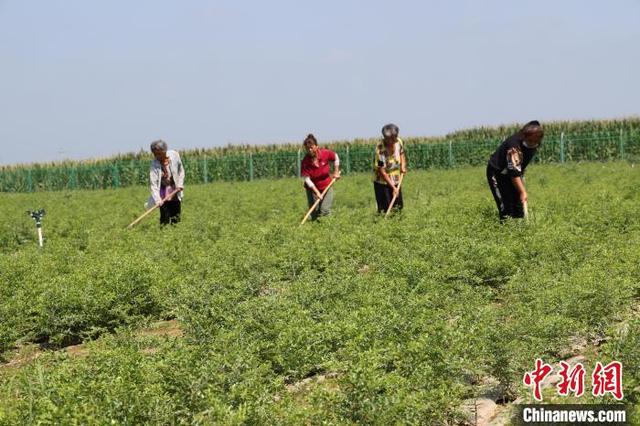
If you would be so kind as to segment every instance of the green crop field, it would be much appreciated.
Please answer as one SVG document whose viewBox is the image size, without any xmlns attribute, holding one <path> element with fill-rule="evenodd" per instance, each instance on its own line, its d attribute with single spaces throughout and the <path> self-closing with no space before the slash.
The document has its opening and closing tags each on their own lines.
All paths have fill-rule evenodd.
<svg viewBox="0 0 640 426">
<path fill-rule="evenodd" d="M 636 407 L 640 396 L 640 168 L 626 162 L 534 165 L 526 173 L 532 219 L 500 225 L 482 167 L 410 172 L 404 182 L 405 211 L 386 220 L 376 215 L 370 175 L 356 173 L 336 183 L 334 216 L 298 227 L 307 206 L 301 183 L 297 178 L 186 186 L 181 225 L 160 230 L 156 216 L 130 231 L 123 230 L 141 211 L 149 192 L 143 187 L 90 191 L 0 194 L 0 424 L 331 424 L 372 423 L 455 424 L 465 421 L 461 402 L 480 395 L 483 382 L 496 382 L 500 405 L 532 400 L 532 391 L 521 383 L 524 372 L 532 370 L 537 356 L 552 364 L 569 356 L 584 355 L 588 380 L 595 362 L 621 361 L 624 366 L 624 402 Z M 45 248 L 38 249 L 34 224 L 25 211 L 45 207 Z M 578 402 L 613 402 L 612 397 L 583 396 Z M 572 399 L 547 393 L 547 401 L 567 402 Z M 171 325 L 170 333 L 157 328 L 158 320 Z"/>
</svg>

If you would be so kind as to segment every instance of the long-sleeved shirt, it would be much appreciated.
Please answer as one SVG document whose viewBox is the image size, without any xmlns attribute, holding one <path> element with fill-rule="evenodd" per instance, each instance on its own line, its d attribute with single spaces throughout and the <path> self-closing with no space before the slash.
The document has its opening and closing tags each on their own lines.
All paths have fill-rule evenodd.
<svg viewBox="0 0 640 426">
<path fill-rule="evenodd" d="M 176 188 L 184 188 L 184 182 L 185 174 L 183 165 L 179 153 L 174 150 L 167 150 L 168 163 L 167 170 L 163 171 L 163 167 L 162 163 L 154 159 L 151 164 L 149 173 L 150 179 L 150 188 L 151 196 L 147 203 L 148 207 L 159 203 L 163 198 L 161 191 L 165 185 L 163 185 L 163 174 L 164 176 L 165 184 L 172 180 Z M 183 196 L 183 190 L 176 195 L 180 201 Z"/>
</svg>

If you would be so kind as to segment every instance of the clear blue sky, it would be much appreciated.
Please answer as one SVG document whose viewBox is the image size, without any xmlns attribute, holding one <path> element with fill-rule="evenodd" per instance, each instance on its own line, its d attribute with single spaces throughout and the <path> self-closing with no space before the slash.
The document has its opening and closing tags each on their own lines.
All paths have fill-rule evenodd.
<svg viewBox="0 0 640 426">
<path fill-rule="evenodd" d="M 471 126 L 554 119 L 610 118 L 640 113 L 640 0 L 566 0 L 336 1 L 90 0 L 0 0 L 0 164 L 97 157 L 147 148 L 150 141 L 161 137 L 176 149 L 243 143 L 257 144 L 300 141 L 311 131 L 322 141 L 377 136 L 383 123 L 396 122 L 404 135 L 436 135 Z"/>
</svg>

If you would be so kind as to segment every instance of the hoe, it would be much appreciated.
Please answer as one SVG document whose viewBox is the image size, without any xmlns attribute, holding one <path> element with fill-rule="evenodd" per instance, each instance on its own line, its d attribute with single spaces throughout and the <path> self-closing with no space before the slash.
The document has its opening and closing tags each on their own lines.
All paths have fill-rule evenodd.
<svg viewBox="0 0 640 426">
<path fill-rule="evenodd" d="M 144 213 L 134 221 L 130 224 L 128 225 L 126 229 L 131 229 L 137 224 L 159 207 L 158 203 Z M 178 192 L 179 191 L 175 190 L 174 191 L 167 195 L 162 201 L 163 202 L 170 200 L 172 196 Z"/>
</svg>

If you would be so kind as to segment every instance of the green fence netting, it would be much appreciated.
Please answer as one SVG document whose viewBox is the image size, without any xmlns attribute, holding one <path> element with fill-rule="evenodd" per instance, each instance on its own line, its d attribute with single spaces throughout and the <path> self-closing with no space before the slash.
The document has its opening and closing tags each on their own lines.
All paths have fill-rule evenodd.
<svg viewBox="0 0 640 426">
<path fill-rule="evenodd" d="M 126 160 L 118 159 L 98 164 L 72 163 L 68 165 L 40 165 L 0 168 L 0 192 L 25 192 L 88 189 L 104 189 L 148 184 L 149 159 L 134 158 Z M 258 179 L 300 176 L 300 162 L 304 154 L 302 150 L 251 152 L 213 157 L 183 154 L 187 182 L 191 184 L 225 181 L 247 181 Z M 547 134 L 535 160 L 539 163 L 558 163 L 584 161 L 634 160 L 640 158 L 640 129 L 622 129 L 615 132 L 609 131 Z M 501 140 L 494 137 L 474 140 L 427 143 L 408 143 L 406 147 L 409 169 L 447 168 L 484 165 Z M 341 158 L 342 171 L 346 174 L 372 171 L 374 152 L 374 146 L 346 143 L 333 148 Z"/>
</svg>

